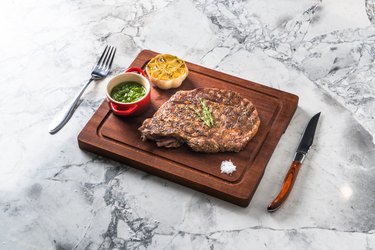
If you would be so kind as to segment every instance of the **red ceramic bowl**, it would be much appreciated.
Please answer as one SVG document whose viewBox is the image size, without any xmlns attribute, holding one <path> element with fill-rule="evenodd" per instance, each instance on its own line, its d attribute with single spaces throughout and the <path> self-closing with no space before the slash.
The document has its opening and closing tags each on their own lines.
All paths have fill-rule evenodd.
<svg viewBox="0 0 375 250">
<path fill-rule="evenodd" d="M 144 112 L 147 108 L 150 102 L 151 96 L 151 91 L 150 84 L 148 80 L 145 76 L 145 74 L 142 69 L 138 68 L 128 68 L 125 72 L 114 77 L 108 82 L 106 90 L 106 97 L 110 108 L 116 115 L 123 116 L 132 116 L 140 114 Z M 121 83 L 126 82 L 131 82 L 136 82 L 143 85 L 146 89 L 146 93 L 144 97 L 136 101 L 130 103 L 126 103 L 115 101 L 117 100 L 112 99 L 110 95 L 114 87 Z"/>
</svg>

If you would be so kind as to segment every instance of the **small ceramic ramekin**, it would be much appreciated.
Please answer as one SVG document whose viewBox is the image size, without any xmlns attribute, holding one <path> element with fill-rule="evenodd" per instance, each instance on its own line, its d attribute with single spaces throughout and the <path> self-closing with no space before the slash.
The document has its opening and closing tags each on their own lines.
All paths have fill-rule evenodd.
<svg viewBox="0 0 375 250">
<path fill-rule="evenodd" d="M 114 77 L 108 82 L 106 90 L 106 97 L 110 108 L 116 115 L 123 116 L 134 116 L 145 112 L 150 102 L 151 98 L 151 89 L 149 80 L 145 76 L 145 74 L 142 69 L 134 67 L 128 69 L 124 72 Z M 146 94 L 140 99 L 130 103 L 119 102 L 111 98 L 111 93 L 114 87 L 124 82 L 136 82 L 144 86 L 146 90 Z"/>
</svg>

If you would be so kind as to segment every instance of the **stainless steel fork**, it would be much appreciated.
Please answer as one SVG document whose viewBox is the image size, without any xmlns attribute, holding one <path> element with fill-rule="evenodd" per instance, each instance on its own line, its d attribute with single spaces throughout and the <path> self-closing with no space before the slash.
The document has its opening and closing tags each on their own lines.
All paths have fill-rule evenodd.
<svg viewBox="0 0 375 250">
<path fill-rule="evenodd" d="M 62 111 L 56 115 L 50 124 L 49 129 L 49 134 L 54 134 L 60 130 L 69 120 L 77 107 L 80 99 L 82 95 L 88 86 L 93 80 L 97 80 L 105 78 L 108 74 L 114 58 L 116 52 L 116 48 L 111 46 L 107 45 L 98 61 L 95 65 L 91 74 L 91 77 L 87 83 L 83 85 L 83 86 L 72 101 Z"/>
</svg>

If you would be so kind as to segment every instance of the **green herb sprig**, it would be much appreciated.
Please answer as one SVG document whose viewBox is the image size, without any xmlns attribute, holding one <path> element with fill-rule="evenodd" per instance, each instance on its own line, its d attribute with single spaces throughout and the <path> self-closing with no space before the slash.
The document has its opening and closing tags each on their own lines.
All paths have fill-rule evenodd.
<svg viewBox="0 0 375 250">
<path fill-rule="evenodd" d="M 205 100 L 201 98 L 199 98 L 200 104 L 201 102 L 202 109 L 201 113 L 197 112 L 199 111 L 193 107 L 190 108 L 193 109 L 196 115 L 202 120 L 204 124 L 211 128 L 212 127 L 214 126 L 214 121 L 212 113 L 212 109 L 208 107 Z"/>
</svg>

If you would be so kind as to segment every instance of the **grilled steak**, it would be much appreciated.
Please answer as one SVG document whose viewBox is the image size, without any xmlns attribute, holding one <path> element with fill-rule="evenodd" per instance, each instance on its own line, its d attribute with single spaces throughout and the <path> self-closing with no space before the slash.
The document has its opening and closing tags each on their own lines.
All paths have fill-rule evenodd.
<svg viewBox="0 0 375 250">
<path fill-rule="evenodd" d="M 139 129 L 143 141 L 147 139 L 156 141 L 157 146 L 174 148 L 181 146 L 184 142 L 195 151 L 212 153 L 217 152 L 232 151 L 237 152 L 243 149 L 249 141 L 257 132 L 260 122 L 256 108 L 250 101 L 242 97 L 237 93 L 229 90 L 210 88 L 202 88 L 189 91 L 179 91 L 160 107 L 153 117 L 145 120 Z M 207 123 L 201 116 L 209 109 L 213 119 L 213 124 Z"/>
</svg>

